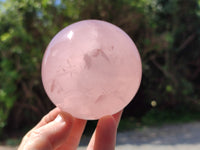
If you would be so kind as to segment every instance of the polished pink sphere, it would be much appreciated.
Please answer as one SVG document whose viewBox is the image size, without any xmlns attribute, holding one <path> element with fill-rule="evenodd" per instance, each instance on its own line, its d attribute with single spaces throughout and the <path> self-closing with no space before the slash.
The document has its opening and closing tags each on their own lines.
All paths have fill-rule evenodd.
<svg viewBox="0 0 200 150">
<path fill-rule="evenodd" d="M 111 115 L 123 109 L 132 99 L 135 95 L 140 85 L 142 72 L 141 61 L 137 48 L 129 36 L 122 30 L 118 27 L 105 21 L 91 20 L 84 20 L 70 25 L 62 30 L 52 39 L 45 52 L 42 64 L 42 79 L 45 90 L 47 94 L 54 104 L 62 110 L 69 113 L 75 117 L 89 120 L 98 119 L 106 115 Z"/>
</svg>

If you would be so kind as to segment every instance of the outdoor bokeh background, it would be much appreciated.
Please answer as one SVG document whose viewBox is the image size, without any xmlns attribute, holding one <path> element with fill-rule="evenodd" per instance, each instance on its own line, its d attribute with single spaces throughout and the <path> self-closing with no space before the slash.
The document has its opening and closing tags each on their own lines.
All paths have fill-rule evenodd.
<svg viewBox="0 0 200 150">
<path fill-rule="evenodd" d="M 0 140 L 5 140 L 17 132 L 25 132 L 37 122 L 41 119 L 41 117 L 54 107 L 46 95 L 43 88 L 41 80 L 41 60 L 46 47 L 55 34 L 63 28 L 70 24 L 83 19 L 98 19 L 110 22 L 118 26 L 127 32 L 136 44 L 141 55 L 143 66 L 143 76 L 140 89 L 134 99 L 125 110 L 121 124 L 121 129 L 124 130 L 142 125 L 151 125 L 163 123 L 192 121 L 200 119 L 200 14 L 200 0 L 0 0 Z"/>
</svg>

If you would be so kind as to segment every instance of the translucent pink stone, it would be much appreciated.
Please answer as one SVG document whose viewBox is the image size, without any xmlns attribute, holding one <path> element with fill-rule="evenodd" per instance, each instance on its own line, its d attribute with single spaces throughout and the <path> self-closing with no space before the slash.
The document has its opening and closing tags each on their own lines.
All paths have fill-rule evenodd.
<svg viewBox="0 0 200 150">
<path fill-rule="evenodd" d="M 75 23 L 63 29 L 54 37 L 48 46 L 44 55 L 42 65 L 42 80 L 46 91 L 49 97 L 55 105 L 64 111 L 69 113 L 78 118 L 91 120 L 92 119 L 98 119 L 106 115 L 111 115 L 123 109 L 132 99 L 135 95 L 139 87 L 142 73 L 140 56 L 135 45 L 126 33 L 116 26 L 104 21 L 92 20 L 87 20 Z"/>
</svg>

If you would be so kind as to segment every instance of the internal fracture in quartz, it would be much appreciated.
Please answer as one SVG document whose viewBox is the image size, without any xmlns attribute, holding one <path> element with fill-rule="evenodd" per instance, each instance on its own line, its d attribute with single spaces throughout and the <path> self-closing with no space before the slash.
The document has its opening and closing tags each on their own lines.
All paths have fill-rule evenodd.
<svg viewBox="0 0 200 150">
<path fill-rule="evenodd" d="M 45 90 L 47 94 L 54 104 L 62 110 L 67 112 L 78 118 L 85 119 L 98 119 L 106 115 L 111 115 L 123 109 L 132 99 L 135 95 L 139 87 L 142 73 L 140 56 L 134 43 L 126 33 L 116 26 L 104 21 L 92 20 L 88 20 L 75 23 L 61 30 L 52 40 L 48 46 L 44 55 L 42 65 L 42 79 Z"/>
</svg>

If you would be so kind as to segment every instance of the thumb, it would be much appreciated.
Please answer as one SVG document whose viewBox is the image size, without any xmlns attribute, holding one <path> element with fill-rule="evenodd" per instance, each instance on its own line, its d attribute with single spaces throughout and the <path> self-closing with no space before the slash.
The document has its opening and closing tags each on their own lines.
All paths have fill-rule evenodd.
<svg viewBox="0 0 200 150">
<path fill-rule="evenodd" d="M 42 150 L 53 150 L 61 145 L 62 145 L 68 136 L 71 130 L 73 123 L 73 118 L 70 114 L 64 113 L 61 115 L 59 114 L 53 121 L 41 127 L 31 131 L 27 136 L 26 139 L 25 143 L 23 144 L 23 148 L 19 148 L 18 150 L 30 150 L 28 149 L 35 150 L 33 149 Z"/>
</svg>

